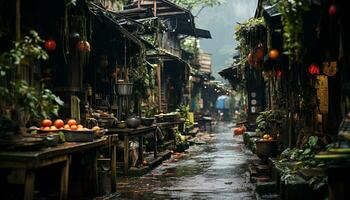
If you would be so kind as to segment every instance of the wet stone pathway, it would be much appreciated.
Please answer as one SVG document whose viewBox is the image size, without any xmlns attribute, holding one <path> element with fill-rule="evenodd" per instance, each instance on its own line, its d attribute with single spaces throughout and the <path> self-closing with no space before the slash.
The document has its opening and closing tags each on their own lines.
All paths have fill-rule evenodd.
<svg viewBox="0 0 350 200">
<path fill-rule="evenodd" d="M 119 195 L 118 199 L 217 199 L 233 199 L 242 200 L 255 199 L 252 189 L 252 185 L 248 182 L 247 173 L 248 164 L 246 160 L 250 157 L 242 149 L 242 137 L 234 137 L 230 129 L 226 124 L 218 124 L 215 131 L 216 137 L 213 141 L 208 144 L 196 146 L 191 146 L 185 156 L 175 162 L 173 158 L 158 167 L 144 176 L 119 179 L 117 189 Z"/>
</svg>

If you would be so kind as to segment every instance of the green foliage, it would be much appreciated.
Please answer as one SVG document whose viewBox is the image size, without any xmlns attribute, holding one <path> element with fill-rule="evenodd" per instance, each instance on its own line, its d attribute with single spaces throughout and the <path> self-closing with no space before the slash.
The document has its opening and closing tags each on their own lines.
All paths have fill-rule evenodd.
<svg viewBox="0 0 350 200">
<path fill-rule="evenodd" d="M 150 103 L 152 104 L 148 104 L 142 108 L 142 113 L 143 113 L 145 117 L 150 118 L 154 117 L 157 113 L 157 106 L 158 105 L 154 104 Z"/>
<path fill-rule="evenodd" d="M 24 80 L 17 78 L 19 75 L 17 68 L 25 59 L 30 61 L 42 59 L 44 60 L 48 58 L 47 53 L 42 49 L 40 45 L 43 41 L 35 31 L 30 31 L 30 35 L 26 36 L 20 41 L 14 43 L 14 49 L 11 50 L 0 55 L 0 99 L 1 97 L 0 106 L 0 117 L 20 121 L 24 126 L 30 119 L 35 120 L 40 120 L 43 118 L 47 118 L 58 114 L 59 107 L 63 105 L 63 102 L 48 89 L 40 88 L 43 90 L 38 91 Z M 10 77 L 16 74 L 16 78 Z"/>
<path fill-rule="evenodd" d="M 289 55 L 292 62 L 299 61 L 301 60 L 302 51 L 303 45 L 302 43 L 303 39 L 303 13 L 309 10 L 310 5 L 310 1 L 300 0 L 274 0 L 277 4 L 278 9 L 282 16 L 283 34 L 285 54 Z"/>
<path fill-rule="evenodd" d="M 193 127 L 193 123 L 188 119 L 188 115 L 190 111 L 190 106 L 188 105 L 181 105 L 175 110 L 179 113 L 180 117 L 185 119 L 184 128 L 185 130 Z"/>
<path fill-rule="evenodd" d="M 281 110 L 266 110 L 268 111 L 260 112 L 258 117 L 256 119 L 257 127 L 256 132 L 258 132 L 275 135 L 279 133 L 281 126 L 286 117 L 285 111 Z"/>
<path fill-rule="evenodd" d="M 39 37 L 38 33 L 34 31 L 30 31 L 29 35 L 24 37 L 24 39 L 20 41 L 14 43 L 14 48 L 7 52 L 2 53 L 0 56 L 0 78 L 5 76 L 10 70 L 15 70 L 16 65 L 19 65 L 25 59 L 35 59 L 39 60 L 41 59 L 45 60 L 48 59 L 48 54 L 43 50 L 39 44 L 43 43 L 43 40 Z"/>
<path fill-rule="evenodd" d="M 317 136 L 310 136 L 307 143 L 301 148 L 296 148 L 292 149 L 288 148 L 284 150 L 281 154 L 280 159 L 277 164 L 282 170 L 281 180 L 286 181 L 292 180 L 297 173 L 300 169 L 308 169 L 318 167 L 324 167 L 325 163 L 315 159 L 315 155 L 322 149 L 318 144 L 319 140 Z M 321 183 L 324 183 L 325 179 L 323 178 L 315 178 L 311 179 L 309 183 L 315 187 L 319 187 Z M 293 164 L 287 165 L 292 162 Z"/>
<path fill-rule="evenodd" d="M 176 145 L 184 144 L 188 144 L 188 141 L 186 136 L 182 135 L 180 131 L 178 130 L 176 130 L 175 133 L 175 139 Z"/>
<path fill-rule="evenodd" d="M 173 0 L 171 1 L 189 10 L 191 10 L 196 7 L 211 7 L 222 4 L 225 1 L 221 0 Z"/>
<path fill-rule="evenodd" d="M 243 23 L 239 23 L 235 28 L 235 36 L 238 43 L 238 45 L 236 49 L 240 52 L 242 65 L 245 66 L 246 60 L 247 62 L 246 56 L 257 47 L 260 43 L 264 43 L 265 37 L 262 35 L 266 25 L 265 24 L 264 18 L 260 17 L 261 18 L 252 18 Z"/>
<path fill-rule="evenodd" d="M 195 55 L 198 55 L 200 47 L 199 40 L 197 38 L 193 37 L 188 37 L 182 40 L 181 41 L 181 48 Z"/>
<path fill-rule="evenodd" d="M 148 93 L 149 91 L 154 89 L 155 87 L 155 80 L 153 70 L 154 69 L 148 70 L 145 63 L 142 63 L 140 67 L 132 69 L 130 78 L 134 85 L 133 86 L 133 93 L 138 97 L 142 98 L 146 98 L 148 97 Z"/>
</svg>

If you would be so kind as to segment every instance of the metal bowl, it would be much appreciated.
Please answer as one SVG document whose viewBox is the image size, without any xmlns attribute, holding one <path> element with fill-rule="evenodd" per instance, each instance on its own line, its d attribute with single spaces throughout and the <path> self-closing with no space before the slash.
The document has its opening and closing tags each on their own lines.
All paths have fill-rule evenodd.
<svg viewBox="0 0 350 200">
<path fill-rule="evenodd" d="M 123 129 L 127 127 L 127 125 L 125 121 L 120 121 L 116 122 L 117 129 L 118 128 Z"/>
<path fill-rule="evenodd" d="M 141 121 L 139 118 L 133 117 L 129 117 L 131 118 L 127 118 L 126 123 L 128 128 L 136 128 L 140 125 Z"/>
</svg>

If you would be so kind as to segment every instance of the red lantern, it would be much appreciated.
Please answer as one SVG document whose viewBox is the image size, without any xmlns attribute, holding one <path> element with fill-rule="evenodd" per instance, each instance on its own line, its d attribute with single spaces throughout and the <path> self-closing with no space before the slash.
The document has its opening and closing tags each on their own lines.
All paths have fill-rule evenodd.
<svg viewBox="0 0 350 200">
<path fill-rule="evenodd" d="M 44 44 L 44 48 L 48 51 L 54 51 L 56 48 L 56 42 L 54 40 L 50 39 L 46 40 Z"/>
<path fill-rule="evenodd" d="M 265 55 L 264 49 L 260 48 L 256 51 L 256 57 L 259 61 L 263 59 L 264 59 L 264 53 Z"/>
<path fill-rule="evenodd" d="M 282 76 L 283 73 L 282 70 L 279 69 L 275 71 L 276 78 L 277 76 L 278 78 Z"/>
<path fill-rule="evenodd" d="M 254 65 L 255 61 L 254 57 L 252 53 L 249 53 L 247 57 L 247 62 L 248 60 L 249 65 Z"/>
<path fill-rule="evenodd" d="M 264 51 L 263 47 L 261 46 L 259 46 L 256 52 L 257 61 L 258 59 L 259 61 L 263 60 L 265 52 Z"/>
<path fill-rule="evenodd" d="M 315 64 L 311 64 L 308 69 L 309 73 L 313 75 L 318 75 L 320 72 L 320 68 Z"/>
<path fill-rule="evenodd" d="M 329 16 L 333 16 L 337 13 L 337 9 L 335 5 L 331 5 L 328 10 L 328 12 Z"/>
<path fill-rule="evenodd" d="M 275 49 L 271 49 L 273 50 L 270 50 L 269 54 L 269 58 L 273 60 L 277 59 L 279 56 L 279 51 Z"/>
</svg>

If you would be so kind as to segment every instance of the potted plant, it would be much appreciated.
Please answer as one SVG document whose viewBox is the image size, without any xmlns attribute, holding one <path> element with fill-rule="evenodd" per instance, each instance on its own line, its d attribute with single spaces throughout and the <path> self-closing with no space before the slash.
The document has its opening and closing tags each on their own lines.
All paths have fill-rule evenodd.
<svg viewBox="0 0 350 200">
<path fill-rule="evenodd" d="M 26 63 L 32 64 L 37 60 L 42 59 L 44 60 L 48 58 L 47 53 L 41 48 L 40 43 L 44 43 L 43 42 L 35 31 L 30 31 L 30 35 L 24 37 L 24 39 L 15 43 L 15 47 L 11 50 L 0 55 L 0 120 L 1 118 L 0 127 L 7 127 L 7 130 L 2 129 L 0 131 L 16 133 L 20 127 L 21 134 L 27 130 L 25 128 L 30 120 L 38 122 L 45 118 L 49 118 L 52 116 L 57 116 L 59 107 L 63 105 L 63 102 L 48 89 L 46 89 L 42 86 L 39 90 L 29 85 L 26 81 L 21 79 L 21 75 L 19 71 L 21 63 L 26 59 Z M 10 126 L 5 124 L 9 121 L 16 122 L 11 124 L 19 124 L 16 126 Z M 26 68 L 30 66 L 22 66 Z"/>
<path fill-rule="evenodd" d="M 149 106 L 144 108 L 142 111 L 144 116 L 142 117 L 141 118 L 141 124 L 146 126 L 150 126 L 154 123 L 155 119 L 155 115 L 157 111 L 157 110 L 156 106 L 150 105 Z"/>
<path fill-rule="evenodd" d="M 256 132 L 260 134 L 261 138 L 260 139 L 256 141 L 256 148 L 255 152 L 259 158 L 265 161 L 270 157 L 275 157 L 278 153 L 278 138 L 281 126 L 284 118 L 285 120 L 285 115 L 283 111 L 279 110 L 275 109 L 277 110 L 268 110 L 260 113 L 256 120 L 257 126 Z"/>
</svg>

